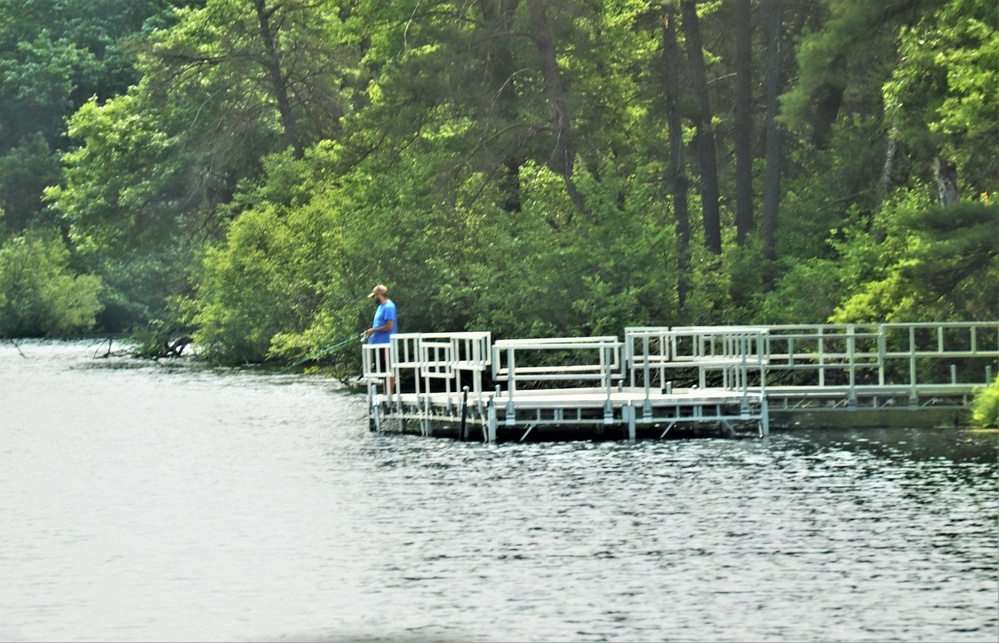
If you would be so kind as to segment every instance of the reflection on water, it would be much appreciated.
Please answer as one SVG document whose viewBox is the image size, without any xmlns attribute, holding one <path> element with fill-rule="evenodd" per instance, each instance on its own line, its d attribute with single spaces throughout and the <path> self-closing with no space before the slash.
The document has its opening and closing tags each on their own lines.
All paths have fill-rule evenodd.
<svg viewBox="0 0 999 643">
<path fill-rule="evenodd" d="M 327 640 L 331 641 L 884 639 L 996 641 L 998 633 L 996 434 L 952 431 L 803 431 L 773 435 L 768 439 L 487 445 L 368 433 L 363 398 L 347 395 L 321 379 L 92 359 L 94 349 L 85 343 L 36 342 L 22 345 L 23 359 L 10 344 L 0 346 L 0 639 L 209 639 Z"/>
</svg>

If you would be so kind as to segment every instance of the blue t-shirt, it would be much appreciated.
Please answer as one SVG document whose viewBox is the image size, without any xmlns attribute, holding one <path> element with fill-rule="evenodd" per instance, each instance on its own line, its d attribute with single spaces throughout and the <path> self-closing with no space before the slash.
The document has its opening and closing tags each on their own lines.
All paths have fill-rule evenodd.
<svg viewBox="0 0 999 643">
<path fill-rule="evenodd" d="M 394 323 L 392 330 L 388 332 L 376 332 L 371 335 L 369 342 L 371 344 L 386 344 L 390 343 L 390 336 L 397 334 L 398 324 L 395 304 L 390 299 L 384 303 L 378 306 L 375 313 L 372 328 L 378 328 L 384 326 L 391 319 Z"/>
</svg>

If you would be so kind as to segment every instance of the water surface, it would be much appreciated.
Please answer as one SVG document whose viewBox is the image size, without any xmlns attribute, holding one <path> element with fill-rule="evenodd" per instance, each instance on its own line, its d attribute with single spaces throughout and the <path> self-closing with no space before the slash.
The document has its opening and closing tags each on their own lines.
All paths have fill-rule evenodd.
<svg viewBox="0 0 999 643">
<path fill-rule="evenodd" d="M 665 640 L 922 640 L 995 641 L 999 635 L 996 434 L 953 431 L 796 431 L 759 439 L 491 445 L 368 433 L 364 400 L 320 378 L 94 358 L 97 347 L 86 342 L 36 342 L 0 348 L 0 639 L 12 640 Z"/>
</svg>

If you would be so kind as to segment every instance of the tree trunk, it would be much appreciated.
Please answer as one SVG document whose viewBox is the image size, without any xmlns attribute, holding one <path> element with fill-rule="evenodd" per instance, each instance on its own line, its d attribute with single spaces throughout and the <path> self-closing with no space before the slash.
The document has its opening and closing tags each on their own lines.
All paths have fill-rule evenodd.
<svg viewBox="0 0 999 643">
<path fill-rule="evenodd" d="M 781 92 L 781 42 L 782 0 L 767 0 L 767 38 L 768 42 L 766 66 L 767 70 L 766 159 L 766 171 L 761 231 L 765 256 L 770 259 L 776 258 L 775 243 L 780 194 L 781 170 L 781 131 L 777 118 L 779 110 L 779 96 Z"/>
<path fill-rule="evenodd" d="M 882 172 L 879 181 L 877 198 L 876 213 L 880 215 L 894 180 L 895 159 L 897 154 L 898 148 L 897 133 L 898 135 L 897 120 L 893 118 L 887 134 Z M 879 220 L 877 216 L 871 219 L 870 235 L 878 243 L 883 242 L 886 235 L 885 230 L 879 227 Z"/>
<path fill-rule="evenodd" d="M 672 10 L 666 9 L 663 15 L 663 78 L 669 141 L 669 167 L 667 171 L 666 182 L 669 188 L 676 222 L 678 279 L 677 283 L 678 307 L 682 310 L 689 294 L 690 250 L 690 230 L 687 194 L 688 185 L 679 102 L 681 87 L 681 76 L 684 63 L 676 37 L 674 14 Z"/>
<path fill-rule="evenodd" d="M 264 64 L 270 77 L 286 142 L 291 147 L 296 158 L 301 158 L 303 154 L 303 149 L 292 113 L 288 90 L 288 81 L 281 68 L 281 60 L 276 47 L 273 31 L 270 24 L 270 19 L 280 5 L 267 9 L 265 0 L 253 0 L 258 20 L 260 34 L 264 44 L 265 52 Z"/>
<path fill-rule="evenodd" d="M 811 141 L 817 150 L 827 150 L 832 131 L 832 127 L 836 120 L 843 101 L 845 86 L 839 84 L 825 83 L 816 92 L 814 98 L 816 106 L 812 124 L 812 134 Z M 841 66 L 846 63 L 841 55 L 833 61 L 832 66 Z"/>
<path fill-rule="evenodd" d="M 491 48 L 487 58 L 490 64 L 490 79 L 493 98 L 492 102 L 499 125 L 499 129 L 516 120 L 516 95 L 512 82 L 515 71 L 514 60 L 508 40 L 504 38 L 494 38 L 490 44 Z M 507 151 L 500 162 L 502 166 L 499 182 L 503 196 L 502 207 L 506 212 L 520 212 L 522 205 L 519 172 L 524 159 L 515 151 Z M 508 34 L 520 0 L 479 0 L 479 5 L 485 26 L 490 34 Z"/>
<path fill-rule="evenodd" d="M 706 249 L 715 254 L 721 254 L 721 238 L 716 149 L 716 145 L 712 122 L 712 116 L 702 42 L 696 8 L 697 4 L 696 0 L 683 0 L 681 4 L 683 32 L 685 36 L 692 88 L 697 106 L 695 121 L 697 131 L 696 138 L 699 154 L 701 181 L 702 209 Z"/>
<path fill-rule="evenodd" d="M 741 246 L 753 230 L 752 151 L 752 105 L 751 60 L 752 49 L 751 0 L 736 0 L 736 38 L 735 67 L 736 79 L 735 106 L 736 208 L 737 243 Z"/>
<path fill-rule="evenodd" d="M 938 154 L 934 156 L 934 174 L 936 179 L 938 190 L 938 201 L 941 206 L 948 206 L 959 201 L 960 195 L 957 185 L 957 172 L 956 165 L 952 162 L 943 160 Z"/>
<path fill-rule="evenodd" d="M 544 0 L 528 0 L 528 7 L 533 30 L 533 38 L 541 59 L 541 68 L 546 95 L 553 114 L 552 126 L 556 139 L 556 150 L 559 168 L 563 176 L 569 196 L 579 213 L 585 212 L 585 203 L 582 195 L 576 188 L 573 177 L 576 152 L 571 129 L 571 121 L 556 55 L 554 39 L 546 16 Z"/>
<path fill-rule="evenodd" d="M 887 196 L 889 190 L 894 180 L 894 164 L 898 148 L 897 135 L 898 131 L 896 119 L 893 118 L 888 133 L 885 149 L 885 154 L 879 186 L 879 210 L 881 203 Z"/>
</svg>

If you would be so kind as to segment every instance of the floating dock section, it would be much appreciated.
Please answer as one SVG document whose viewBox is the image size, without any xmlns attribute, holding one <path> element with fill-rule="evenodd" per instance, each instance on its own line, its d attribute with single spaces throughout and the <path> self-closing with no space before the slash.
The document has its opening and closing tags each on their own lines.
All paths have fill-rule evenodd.
<svg viewBox="0 0 999 643">
<path fill-rule="evenodd" d="M 492 442 L 503 440 L 595 438 L 612 439 L 665 438 L 671 431 L 768 434 L 771 426 L 892 425 L 918 426 L 958 421 L 976 389 L 990 382 L 999 360 L 999 321 L 906 324 L 682 327 L 628 327 L 623 341 L 616 336 L 493 340 L 489 332 L 413 333 L 394 335 L 390 345 L 362 347 L 371 429 Z"/>
</svg>

